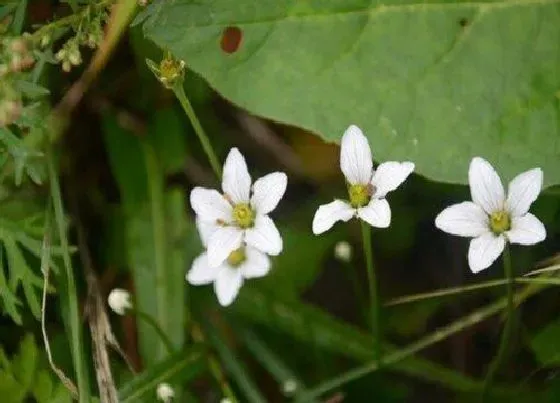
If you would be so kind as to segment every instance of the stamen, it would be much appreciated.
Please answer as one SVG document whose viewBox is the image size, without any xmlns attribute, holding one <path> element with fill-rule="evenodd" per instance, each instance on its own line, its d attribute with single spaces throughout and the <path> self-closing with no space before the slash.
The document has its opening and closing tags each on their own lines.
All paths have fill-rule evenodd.
<svg viewBox="0 0 560 403">
<path fill-rule="evenodd" d="M 489 223 L 491 231 L 496 234 L 500 234 L 507 231 L 511 229 L 511 221 L 509 213 L 505 211 L 498 211 L 491 214 Z"/>
</svg>

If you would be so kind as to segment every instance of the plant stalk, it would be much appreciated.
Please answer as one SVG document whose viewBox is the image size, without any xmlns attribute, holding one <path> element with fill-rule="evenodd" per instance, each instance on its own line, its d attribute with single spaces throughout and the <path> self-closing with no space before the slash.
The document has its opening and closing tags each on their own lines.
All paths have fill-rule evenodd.
<svg viewBox="0 0 560 403">
<path fill-rule="evenodd" d="M 190 121 L 194 130 L 198 137 L 204 151 L 217 178 L 221 178 L 221 167 L 207 135 L 206 134 L 193 108 L 184 91 L 182 80 L 179 80 L 179 82 L 173 86 L 172 90 L 179 101 L 183 109 Z"/>
<path fill-rule="evenodd" d="M 506 286 L 506 299 L 507 303 L 506 308 L 505 322 L 500 341 L 499 347 L 495 357 L 491 363 L 485 379 L 482 391 L 481 401 L 483 402 L 487 400 L 489 389 L 499 369 L 503 364 L 506 358 L 508 349 L 514 328 L 514 321 L 513 319 L 515 306 L 514 305 L 514 287 L 515 281 L 512 268 L 509 248 L 507 244 L 506 244 L 503 255 L 503 259 L 504 275 L 507 281 Z"/>
<path fill-rule="evenodd" d="M 366 265 L 370 297 L 371 325 L 372 331 L 374 338 L 374 360 L 380 363 L 382 354 L 381 349 L 381 336 L 382 334 L 380 320 L 380 308 L 378 294 L 377 279 L 373 262 L 373 256 L 371 242 L 371 230 L 368 224 L 362 221 L 361 222 L 362 237 L 364 254 Z"/>
</svg>

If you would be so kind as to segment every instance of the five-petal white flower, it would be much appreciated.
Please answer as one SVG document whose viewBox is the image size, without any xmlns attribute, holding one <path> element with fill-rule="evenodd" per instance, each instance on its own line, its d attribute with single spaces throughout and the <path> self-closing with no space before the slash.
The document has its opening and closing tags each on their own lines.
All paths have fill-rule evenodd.
<svg viewBox="0 0 560 403">
<path fill-rule="evenodd" d="M 249 246 L 269 255 L 277 255 L 282 251 L 283 243 L 280 234 L 273 221 L 267 214 L 275 209 L 285 192 L 287 184 L 287 177 L 285 173 L 279 172 L 271 173 L 260 178 L 251 186 L 251 178 L 244 158 L 237 148 L 232 148 L 226 159 L 223 172 L 222 187 L 224 194 L 220 194 L 218 191 L 199 187 L 194 188 L 190 195 L 190 201 L 198 219 L 214 226 L 213 230 L 207 242 L 207 260 L 209 267 L 216 268 L 221 267 L 230 254 L 241 247 L 244 242 Z"/>
<path fill-rule="evenodd" d="M 214 283 L 214 290 L 219 302 L 223 306 L 228 306 L 234 301 L 245 279 L 262 277 L 268 274 L 271 266 L 269 257 L 264 253 L 250 246 L 244 245 L 230 253 L 226 260 L 217 267 L 211 266 L 209 262 L 209 254 L 207 250 L 195 259 L 189 271 L 186 276 L 187 281 L 193 285 L 202 285 Z M 197 225 L 203 245 L 207 246 L 213 235 L 216 230 L 215 226 L 206 222 L 198 220 Z"/>
<path fill-rule="evenodd" d="M 502 183 L 494 168 L 485 160 L 476 156 L 471 162 L 469 170 L 469 180 L 472 202 L 468 201 L 450 206 L 441 212 L 435 220 L 435 224 L 439 229 L 458 236 L 475 238 L 470 242 L 468 254 L 468 262 L 473 273 L 477 273 L 491 265 L 501 254 L 507 242 L 525 245 L 531 245 L 543 241 L 546 237 L 546 231 L 542 222 L 532 214 L 528 212 L 531 205 L 537 198 L 541 190 L 544 175 L 539 167 L 520 174 L 509 183 L 507 198 Z"/>
<path fill-rule="evenodd" d="M 315 234 L 320 234 L 328 230 L 338 221 L 348 221 L 355 216 L 375 227 L 384 228 L 390 226 L 391 216 L 391 210 L 385 196 L 402 184 L 414 169 L 414 164 L 410 162 L 386 162 L 379 165 L 376 171 L 373 167 L 371 149 L 366 138 L 357 126 L 351 125 L 345 132 L 341 141 L 341 147 L 340 166 L 348 184 L 349 201 L 337 200 L 327 204 L 321 205 L 315 214 L 312 225 L 312 229 Z"/>
</svg>

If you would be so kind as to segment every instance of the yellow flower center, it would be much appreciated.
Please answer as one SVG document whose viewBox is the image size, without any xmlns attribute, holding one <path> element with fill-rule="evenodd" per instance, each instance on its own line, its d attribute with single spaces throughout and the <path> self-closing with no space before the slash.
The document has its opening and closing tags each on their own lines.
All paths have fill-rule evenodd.
<svg viewBox="0 0 560 403">
<path fill-rule="evenodd" d="M 243 229 L 253 227 L 255 218 L 255 214 L 251 207 L 248 203 L 239 203 L 234 206 L 233 211 L 233 218 L 237 226 Z"/>
<path fill-rule="evenodd" d="M 244 247 L 240 247 L 242 248 L 237 249 L 230 253 L 230 254 L 227 259 L 228 264 L 232 267 L 237 267 L 241 264 L 246 260 L 246 256 Z"/>
<path fill-rule="evenodd" d="M 505 211 L 497 211 L 490 215 L 490 230 L 496 234 L 500 234 L 511 229 L 511 221 L 509 213 Z"/>
<path fill-rule="evenodd" d="M 374 191 L 374 187 L 371 185 L 354 184 L 350 185 L 348 189 L 350 201 L 352 207 L 357 208 L 362 207 L 368 204 Z"/>
</svg>

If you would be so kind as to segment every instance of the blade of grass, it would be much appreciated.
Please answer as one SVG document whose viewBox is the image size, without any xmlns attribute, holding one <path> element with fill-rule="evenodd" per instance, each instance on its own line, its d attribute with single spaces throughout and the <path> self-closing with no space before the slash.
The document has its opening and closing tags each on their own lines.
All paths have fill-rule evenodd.
<svg viewBox="0 0 560 403">
<path fill-rule="evenodd" d="M 212 325 L 209 321 L 203 320 L 201 323 L 210 342 L 215 349 L 221 360 L 224 366 L 230 373 L 245 397 L 247 402 L 252 403 L 265 403 L 266 399 L 261 394 L 257 387 L 247 372 L 245 367 L 230 348 L 220 336 L 217 328 Z"/>
<path fill-rule="evenodd" d="M 501 312 L 507 305 L 507 298 L 502 298 L 497 301 L 477 310 L 470 314 L 465 316 L 413 343 L 390 354 L 380 363 L 372 361 L 325 382 L 322 383 L 302 397 L 297 401 L 303 403 L 339 387 L 344 384 L 364 376 L 379 369 L 380 365 L 384 367 L 396 364 L 412 355 L 417 353 L 426 348 L 447 338 L 452 335 L 480 322 L 492 316 Z M 540 291 L 549 284 L 545 283 L 530 284 L 515 294 L 513 304 L 516 307 L 526 300 Z M 505 390 L 493 388 L 494 393 L 499 392 L 502 394 L 512 392 L 509 390 Z"/>
<path fill-rule="evenodd" d="M 295 398 L 307 392 L 304 384 L 288 366 L 251 330 L 247 328 L 236 328 L 237 333 L 240 335 L 242 340 L 255 359 L 264 367 L 279 384 L 284 395 Z M 317 400 L 313 399 L 309 402 L 317 402 Z"/>
<path fill-rule="evenodd" d="M 199 347 L 189 350 L 178 353 L 172 356 L 135 377 L 119 389 L 119 398 L 121 403 L 136 402 L 150 392 L 154 393 L 159 383 L 166 382 L 173 382 L 183 384 L 193 379 L 206 369 L 204 353 Z"/>
<path fill-rule="evenodd" d="M 57 228 L 61 244 L 63 261 L 66 275 L 67 295 L 69 308 L 70 343 L 74 367 L 76 375 L 79 398 L 79 403 L 90 403 L 91 399 L 90 391 L 89 378 L 86 362 L 84 355 L 84 346 L 78 301 L 76 284 L 70 254 L 69 245 L 66 233 L 64 211 L 57 171 L 55 167 L 52 151 L 47 152 L 47 160 L 49 175 L 51 196 L 53 204 Z"/>
</svg>

